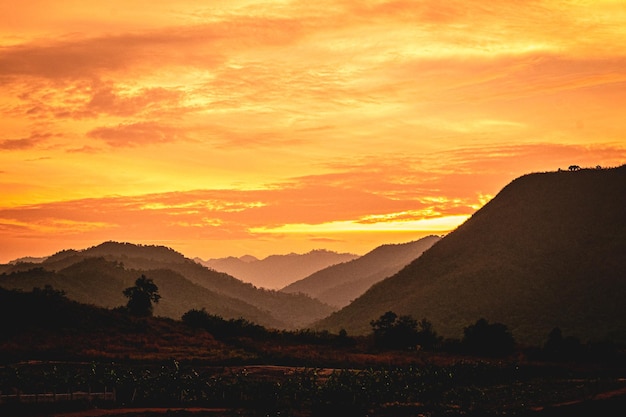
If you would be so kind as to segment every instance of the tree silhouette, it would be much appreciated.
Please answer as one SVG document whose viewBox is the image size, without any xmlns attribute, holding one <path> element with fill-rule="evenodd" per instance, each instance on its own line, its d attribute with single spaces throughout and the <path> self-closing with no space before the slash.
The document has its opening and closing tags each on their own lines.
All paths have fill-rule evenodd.
<svg viewBox="0 0 626 417">
<path fill-rule="evenodd" d="M 504 356 L 514 351 L 515 343 L 513 336 L 505 325 L 500 323 L 489 324 L 486 319 L 481 318 L 473 325 L 468 326 L 464 330 L 464 336 L 462 344 L 467 352 L 473 354 L 489 356 Z"/>
<path fill-rule="evenodd" d="M 135 282 L 135 286 L 127 288 L 123 291 L 123 295 L 128 298 L 127 309 L 132 315 L 143 317 L 147 317 L 152 316 L 153 311 L 153 307 L 152 303 L 158 303 L 161 297 L 158 292 L 158 287 L 153 281 L 142 274 Z"/>
<path fill-rule="evenodd" d="M 393 311 L 388 311 L 377 319 L 369 322 L 373 329 L 375 343 L 379 347 L 393 349 L 409 349 L 416 348 L 418 345 L 425 349 L 429 350 L 433 349 L 439 339 L 435 332 L 431 323 L 424 319 L 419 322 L 414 319 L 409 315 L 398 316 Z"/>
<path fill-rule="evenodd" d="M 546 343 L 544 343 L 543 352 L 546 357 L 551 360 L 569 360 L 574 359 L 582 355 L 583 347 L 579 339 L 573 336 L 564 337 L 560 328 L 556 327 L 549 333 Z"/>
</svg>

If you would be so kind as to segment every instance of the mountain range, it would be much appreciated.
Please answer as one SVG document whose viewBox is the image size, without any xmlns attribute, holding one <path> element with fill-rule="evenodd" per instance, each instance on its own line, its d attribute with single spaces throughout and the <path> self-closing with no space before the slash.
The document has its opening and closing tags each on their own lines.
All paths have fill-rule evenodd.
<svg viewBox="0 0 626 417">
<path fill-rule="evenodd" d="M 314 250 L 304 254 L 289 253 L 285 255 L 272 255 L 262 259 L 258 259 L 252 256 L 218 258 L 205 260 L 197 258 L 195 260 L 203 265 L 220 272 L 226 273 L 232 276 L 260 287 L 271 289 L 279 289 L 295 281 L 302 279 L 315 272 L 326 267 L 355 259 L 358 255 L 347 253 L 338 253 L 326 250 Z"/>
<path fill-rule="evenodd" d="M 308 276 L 285 287 L 281 291 L 288 293 L 304 293 L 325 303 L 338 308 L 345 307 L 353 300 L 362 294 L 375 283 L 393 275 L 418 257 L 441 238 L 437 236 L 428 236 L 418 240 L 401 244 L 390 244 L 379 246 L 361 257 L 342 263 L 324 268 Z"/>
<path fill-rule="evenodd" d="M 461 338 L 465 328 L 480 318 L 505 324 L 520 343 L 542 343 L 553 328 L 559 327 L 563 333 L 584 340 L 603 340 L 626 341 L 626 165 L 616 168 L 528 174 L 513 181 L 463 224 L 436 243 L 421 256 L 393 276 L 376 284 L 349 305 L 316 324 L 317 328 L 333 330 L 345 329 L 350 333 L 365 333 L 371 330 L 370 321 L 389 311 L 419 319 L 426 318 L 443 337 Z"/>
<path fill-rule="evenodd" d="M 109 242 L 83 250 L 65 250 L 44 259 L 27 259 L 0 266 L 0 287 L 28 290 L 48 284 L 78 301 L 111 308 L 126 304 L 121 292 L 142 274 L 154 279 L 163 297 L 154 314 L 176 318 L 192 308 L 206 308 L 207 312 L 227 318 L 243 318 L 270 328 L 300 329 L 308 327 L 336 332 L 343 328 L 350 334 L 365 334 L 371 331 L 370 323 L 388 311 L 429 321 L 442 337 L 461 338 L 465 328 L 481 318 L 505 324 L 518 342 L 534 345 L 542 344 L 554 327 L 583 341 L 606 340 L 626 343 L 626 165 L 616 168 L 528 174 L 516 179 L 454 231 L 441 238 L 433 236 L 400 245 L 384 245 L 361 257 L 326 266 L 277 291 L 258 288 L 226 273 L 218 272 L 165 247 Z M 261 260 L 245 257 L 237 262 L 260 265 Z M 312 255 L 329 255 L 324 251 L 313 251 Z"/>
<path fill-rule="evenodd" d="M 249 283 L 245 283 L 227 274 L 214 271 L 195 262 L 172 249 L 161 246 L 146 246 L 127 243 L 107 242 L 81 251 L 66 250 L 53 255 L 39 263 L 17 263 L 0 266 L 0 286 L 10 289 L 30 290 L 35 287 L 43 288 L 47 284 L 64 291 L 68 297 L 77 301 L 110 308 L 124 305 L 126 301 L 122 294 L 123 289 L 133 285 L 135 280 L 143 274 L 152 279 L 159 288 L 162 299 L 155 307 L 155 314 L 179 319 L 187 310 L 205 308 L 209 313 L 228 318 L 242 318 L 272 328 L 304 328 L 313 321 L 325 317 L 333 311 L 331 307 L 302 294 L 289 294 L 257 288 Z"/>
</svg>

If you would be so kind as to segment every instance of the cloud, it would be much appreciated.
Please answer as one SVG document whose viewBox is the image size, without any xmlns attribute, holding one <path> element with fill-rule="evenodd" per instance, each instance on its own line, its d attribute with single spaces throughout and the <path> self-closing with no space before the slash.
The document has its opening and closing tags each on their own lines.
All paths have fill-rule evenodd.
<svg viewBox="0 0 626 417">
<path fill-rule="evenodd" d="M 290 225 L 350 225 L 374 227 L 437 217 L 461 216 L 470 213 L 517 175 L 569 166 L 614 166 L 625 162 L 623 109 L 626 105 L 625 11 L 617 2 L 506 1 L 364 1 L 214 2 L 208 7 L 184 0 L 174 9 L 158 2 L 125 4 L 115 1 L 68 9 L 56 2 L 40 2 L 37 10 L 15 2 L 0 50 L 0 115 L 4 133 L 0 142 L 4 200 L 23 205 L 23 211 L 0 216 L 18 222 L 40 221 L 58 228 L 105 223 L 83 233 L 90 239 L 115 235 L 156 240 L 158 232 L 176 239 L 277 239 L 279 234 L 253 235 L 249 230 L 276 229 Z M 67 204 L 49 202 L 65 198 Z M 106 197 L 115 194 L 137 197 Z"/>
<path fill-rule="evenodd" d="M 116 147 L 129 147 L 178 141 L 186 139 L 184 131 L 176 127 L 167 125 L 163 125 L 157 122 L 137 122 L 139 123 L 121 124 L 114 126 L 107 126 L 94 129 L 88 132 L 86 136 L 106 142 L 109 146 Z"/>
<path fill-rule="evenodd" d="M 35 221 L 25 222 L 13 219 L 0 218 L 0 228 L 22 235 L 72 235 L 88 233 L 97 230 L 110 228 L 111 225 L 104 222 L 91 222 L 77 221 L 68 219 L 48 218 L 40 218 Z"/>
<path fill-rule="evenodd" d="M 104 114 L 119 116 L 137 116 L 148 115 L 155 113 L 160 116 L 173 109 L 176 113 L 180 113 L 180 102 L 184 95 L 184 92 L 178 90 L 159 87 L 147 88 L 142 88 L 137 91 L 127 92 L 121 91 L 109 84 L 95 87 L 92 91 L 90 100 L 85 105 L 82 111 L 87 114 L 91 114 L 95 115 Z"/>
<path fill-rule="evenodd" d="M 149 71 L 170 66 L 212 68 L 225 62 L 225 53 L 232 53 L 242 49 L 283 46 L 292 43 L 299 37 L 300 28 L 299 19 L 251 17 L 239 16 L 226 21 L 219 21 L 201 25 L 164 27 L 136 33 L 132 32 L 83 38 L 76 35 L 69 35 L 55 41 L 41 40 L 0 48 L 0 81 L 7 82 L 15 77 L 27 76 L 54 79 L 88 80 L 112 73 L 133 70 Z"/>
<path fill-rule="evenodd" d="M 209 242 L 223 242 L 255 242 L 256 246 L 266 241 L 297 239 L 303 247 L 308 242 L 325 242 L 339 245 L 340 241 L 357 242 L 365 249 L 374 247 L 373 236 L 378 236 L 378 243 L 402 242 L 424 233 L 444 233 L 453 229 L 516 177 L 534 171 L 556 170 L 574 163 L 583 166 L 613 166 L 626 161 L 626 148 L 620 144 L 599 146 L 540 144 L 460 148 L 450 152 L 416 156 L 383 154 L 360 159 L 328 162 L 334 172 L 297 177 L 259 189 L 212 189 L 126 196 L 114 196 L 0 208 L 0 224 L 7 242 L 16 242 L 22 239 L 53 241 L 69 238 L 96 243 L 109 239 L 138 242 L 177 242 L 181 245 L 205 245 Z"/>
<path fill-rule="evenodd" d="M 48 134 L 33 133 L 29 137 L 17 139 L 8 139 L 0 140 L 0 149 L 11 151 L 12 150 L 26 150 L 31 149 L 37 147 L 42 143 L 53 136 L 52 134 Z"/>
<path fill-rule="evenodd" d="M 179 29 L 165 29 L 157 33 L 125 34 L 83 39 L 82 38 L 61 40 L 56 42 L 40 41 L 4 48 L 0 52 L 0 72 L 5 82 L 9 77 L 22 76 L 40 77 L 54 79 L 91 79 L 109 72 L 119 71 L 138 65 L 145 67 L 159 63 L 167 63 L 185 56 L 180 51 L 190 50 L 191 45 L 209 42 L 218 35 L 213 31 L 199 31 Z M 222 59 L 213 52 L 208 52 L 201 57 L 204 66 L 214 64 Z M 199 62 L 200 56 L 189 57 L 189 63 Z"/>
</svg>

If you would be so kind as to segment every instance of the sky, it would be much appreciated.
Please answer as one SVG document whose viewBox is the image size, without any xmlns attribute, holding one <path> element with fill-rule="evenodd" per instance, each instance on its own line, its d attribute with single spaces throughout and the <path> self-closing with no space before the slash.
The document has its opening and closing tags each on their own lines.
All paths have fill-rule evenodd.
<svg viewBox="0 0 626 417">
<path fill-rule="evenodd" d="M 626 162 L 626 0 L 374 1 L 361 0 L 315 1 L 138 1 L 0 0 L 0 264 L 22 256 L 47 256 L 65 248 L 83 249 L 108 240 L 168 246 L 190 257 L 257 256 L 324 249 L 362 254 L 382 244 L 406 242 L 431 234 L 443 235 L 453 230 L 515 178 L 528 173 L 566 169 L 569 165 L 613 167 Z"/>
</svg>

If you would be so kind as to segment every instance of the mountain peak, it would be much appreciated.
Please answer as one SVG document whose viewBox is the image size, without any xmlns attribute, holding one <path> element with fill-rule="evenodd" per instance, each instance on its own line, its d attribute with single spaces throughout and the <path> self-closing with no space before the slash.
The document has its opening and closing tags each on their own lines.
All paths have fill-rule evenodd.
<svg viewBox="0 0 626 417">
<path fill-rule="evenodd" d="M 428 319 L 444 337 L 461 337 L 464 327 L 482 318 L 507 325 L 517 340 L 523 343 L 541 344 L 552 328 L 556 327 L 585 341 L 609 337 L 626 342 L 626 304 L 623 300 L 626 289 L 626 256 L 626 165 L 618 168 L 530 174 L 517 178 L 459 227 L 398 273 L 374 286 L 350 305 L 320 323 L 320 328 L 332 330 L 344 328 L 351 333 L 368 332 L 370 320 L 375 319 L 387 311 Z"/>
</svg>

